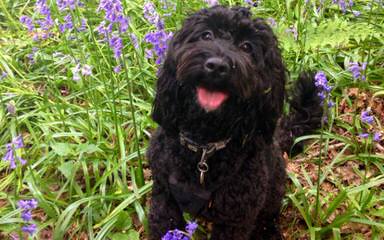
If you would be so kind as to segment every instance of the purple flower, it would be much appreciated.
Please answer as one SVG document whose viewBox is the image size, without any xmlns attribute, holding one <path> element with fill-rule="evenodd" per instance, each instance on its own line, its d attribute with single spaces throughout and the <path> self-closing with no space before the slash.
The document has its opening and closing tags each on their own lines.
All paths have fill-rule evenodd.
<svg viewBox="0 0 384 240">
<path fill-rule="evenodd" d="M 25 222 L 30 222 L 28 221 L 32 220 L 32 214 L 30 210 L 24 210 L 23 212 L 22 210 L 21 217 Z"/>
<path fill-rule="evenodd" d="M 64 32 L 65 30 L 69 30 L 69 31 L 73 29 L 73 23 L 71 14 L 67 14 L 64 18 L 64 24 L 59 24 L 59 28 L 60 32 Z"/>
<path fill-rule="evenodd" d="M 32 199 L 26 200 L 19 200 L 17 204 L 20 209 L 27 210 L 32 210 L 37 208 L 38 204 L 38 203 L 35 198 L 34 200 L 32 197 Z"/>
<path fill-rule="evenodd" d="M 139 45 L 137 37 L 134 33 L 130 33 L 129 36 L 132 43 L 135 49 L 138 49 L 139 47 Z"/>
<path fill-rule="evenodd" d="M 16 160 L 17 158 L 21 165 L 25 165 L 26 164 L 26 160 L 23 159 L 23 158 L 16 156 L 16 149 L 24 148 L 23 140 L 21 135 L 19 135 L 10 142 L 12 143 L 7 144 L 6 147 L 6 152 L 3 158 L 4 161 L 9 161 L 10 163 L 10 168 L 13 169 L 17 167 L 16 163 L 15 158 Z"/>
<path fill-rule="evenodd" d="M 80 63 L 78 63 L 75 67 L 70 70 L 72 70 L 73 78 L 74 81 L 79 81 L 81 79 L 79 74 L 80 70 Z"/>
<path fill-rule="evenodd" d="M 270 17 L 267 19 L 267 22 L 273 27 L 277 26 L 277 24 L 274 18 Z"/>
<path fill-rule="evenodd" d="M 106 21 L 103 20 L 96 28 L 96 31 L 105 38 L 112 32 L 113 25 L 111 24 L 107 25 L 109 26 L 104 26 L 106 25 Z"/>
<path fill-rule="evenodd" d="M 193 234 L 196 230 L 198 226 L 198 225 L 195 221 L 191 221 L 187 223 L 186 228 L 185 228 L 187 232 L 188 232 L 191 237 Z"/>
<path fill-rule="evenodd" d="M 171 230 L 166 233 L 167 234 L 163 236 L 161 240 L 189 240 L 191 239 L 187 236 L 181 231 L 177 229 L 173 230 Z"/>
<path fill-rule="evenodd" d="M 318 87 L 319 90 L 324 91 L 328 93 L 332 90 L 332 87 L 329 86 L 328 83 L 325 73 L 321 71 L 319 71 L 315 76 L 315 86 Z"/>
<path fill-rule="evenodd" d="M 362 133 L 358 135 L 362 138 L 368 138 L 369 136 L 369 134 L 367 133 Z"/>
<path fill-rule="evenodd" d="M 352 12 L 355 17 L 357 17 L 361 15 L 361 13 L 362 12 L 353 10 Z"/>
<path fill-rule="evenodd" d="M 121 65 L 118 65 L 114 67 L 113 71 L 116 73 L 117 73 L 121 72 Z"/>
<path fill-rule="evenodd" d="M 83 18 L 81 19 L 81 23 L 80 27 L 77 28 L 77 30 L 81 32 L 81 31 L 85 31 L 87 28 L 87 19 Z"/>
<path fill-rule="evenodd" d="M 86 64 L 85 63 L 81 69 L 81 74 L 84 76 L 90 76 L 92 73 L 92 67 Z"/>
<path fill-rule="evenodd" d="M 4 71 L 2 71 L 1 75 L 0 76 L 0 80 L 6 79 L 5 78 L 9 75 Z"/>
<path fill-rule="evenodd" d="M 45 18 L 40 20 L 35 21 L 40 25 L 40 26 L 42 30 L 47 31 L 51 29 L 54 25 L 54 21 L 52 19 L 50 14 L 47 14 Z"/>
<path fill-rule="evenodd" d="M 368 124 L 373 124 L 374 120 L 373 116 L 371 116 L 369 115 L 370 111 L 369 110 L 367 111 L 363 111 L 361 114 L 361 121 Z"/>
<path fill-rule="evenodd" d="M 29 32 L 33 31 L 34 27 L 32 19 L 29 17 L 24 15 L 20 17 L 20 22 L 27 27 L 27 28 Z"/>
<path fill-rule="evenodd" d="M 163 30 L 158 30 L 160 31 L 153 32 L 146 34 L 144 39 L 147 43 L 151 43 L 153 46 L 153 50 L 154 52 L 157 56 L 156 64 L 160 64 L 163 60 L 168 46 L 168 41 L 172 38 L 173 34 L 174 33 L 167 33 Z"/>
<path fill-rule="evenodd" d="M 154 4 L 150 1 L 149 1 L 145 3 L 143 7 L 143 12 L 145 19 L 153 25 L 157 26 L 159 30 L 160 29 L 163 29 L 160 27 L 164 26 L 160 17 L 155 8 Z"/>
<path fill-rule="evenodd" d="M 249 0 L 244 0 L 245 3 L 252 6 L 257 6 L 257 1 Z"/>
<path fill-rule="evenodd" d="M 60 11 L 63 11 L 67 9 L 67 8 L 71 10 L 74 10 L 77 6 L 81 6 L 83 5 L 80 1 L 76 0 L 57 0 L 56 2 L 58 7 Z"/>
<path fill-rule="evenodd" d="M 361 63 L 361 64 L 357 62 L 352 62 L 350 63 L 348 68 L 352 74 L 353 78 L 356 80 L 360 79 L 364 81 L 366 80 L 366 76 L 362 74 L 365 71 L 367 64 L 366 62 Z"/>
<path fill-rule="evenodd" d="M 346 4 L 344 0 L 339 0 L 339 6 L 341 9 L 344 14 L 346 11 Z"/>
<path fill-rule="evenodd" d="M 374 132 L 373 140 L 377 142 L 379 142 L 381 139 L 381 133 L 380 132 L 376 132 L 375 134 Z"/>
<path fill-rule="evenodd" d="M 318 89 L 319 91 L 318 95 L 321 100 L 321 101 L 322 106 L 324 102 L 330 94 L 330 92 L 332 89 L 332 87 L 328 85 L 328 82 L 325 73 L 321 71 L 320 71 L 316 73 L 315 78 L 315 85 Z M 328 101 L 328 108 L 330 108 L 334 106 L 334 105 L 333 101 L 329 100 Z"/>
<path fill-rule="evenodd" d="M 123 44 L 122 40 L 119 36 L 115 35 L 109 40 L 110 47 L 112 48 L 112 49 L 114 53 L 114 57 L 117 59 L 119 59 L 122 53 Z"/>
<path fill-rule="evenodd" d="M 213 6 L 218 5 L 218 1 L 216 0 L 205 0 L 205 1 L 208 5 L 209 6 Z"/>
<path fill-rule="evenodd" d="M 152 59 L 154 56 L 154 54 L 152 50 L 150 49 L 145 49 L 145 57 L 148 59 Z"/>
<path fill-rule="evenodd" d="M 14 116 L 16 114 L 16 110 L 15 106 L 13 102 L 8 102 L 6 105 L 7 110 L 9 114 Z"/>
<path fill-rule="evenodd" d="M 126 32 L 129 26 L 129 20 L 128 18 L 121 15 L 121 16 L 118 17 L 119 27 L 120 32 Z"/>
<path fill-rule="evenodd" d="M 29 235 L 33 235 L 36 232 L 37 228 L 36 224 L 29 224 L 31 225 L 26 225 L 21 228 L 22 231 L 29 234 Z"/>
<path fill-rule="evenodd" d="M 48 6 L 47 5 L 46 0 L 37 0 L 35 6 L 35 11 L 40 13 L 42 15 L 46 15 L 44 16 L 50 15 L 50 10 Z"/>
</svg>

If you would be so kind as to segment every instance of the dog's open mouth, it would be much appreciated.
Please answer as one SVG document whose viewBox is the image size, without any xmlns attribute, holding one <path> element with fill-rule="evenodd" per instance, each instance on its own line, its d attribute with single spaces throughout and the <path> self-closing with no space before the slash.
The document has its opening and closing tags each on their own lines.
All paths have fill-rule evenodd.
<svg viewBox="0 0 384 240">
<path fill-rule="evenodd" d="M 197 86 L 197 99 L 200 106 L 207 111 L 212 111 L 218 109 L 228 97 L 228 94 L 224 92 L 220 91 L 211 91 L 199 86 L 198 88 Z"/>
</svg>

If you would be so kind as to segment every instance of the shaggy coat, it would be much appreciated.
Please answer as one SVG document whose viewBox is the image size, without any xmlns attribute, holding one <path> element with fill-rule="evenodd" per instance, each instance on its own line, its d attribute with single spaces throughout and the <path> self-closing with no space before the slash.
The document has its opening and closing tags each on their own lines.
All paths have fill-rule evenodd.
<svg viewBox="0 0 384 240">
<path fill-rule="evenodd" d="M 186 19 L 181 29 L 174 36 L 170 43 L 165 61 L 160 70 L 153 109 L 153 119 L 160 125 L 153 136 L 147 153 L 154 182 L 149 218 L 150 232 L 150 239 L 159 240 L 168 230 L 184 228 L 183 212 L 188 212 L 194 217 L 203 218 L 213 223 L 211 239 L 215 240 L 282 239 L 277 223 L 284 191 L 286 176 L 282 152 L 279 145 L 283 145 L 285 151 L 289 151 L 294 137 L 307 133 L 318 125 L 321 112 L 310 75 L 303 75 L 298 82 L 291 117 L 281 118 L 285 95 L 286 70 L 283 64 L 277 41 L 270 27 L 260 18 L 252 19 L 248 9 L 239 7 L 230 8 L 217 6 L 199 11 Z M 199 146 L 217 142 L 226 142 L 225 147 L 215 151 L 206 158 L 208 168 L 201 183 L 201 172 L 197 166 L 202 158 L 202 148 L 193 151 L 180 142 L 181 134 Z M 199 99 L 198 88 L 209 94 L 204 101 Z M 277 130 L 278 120 L 282 128 Z M 275 133 L 281 135 L 274 138 Z M 203 104 L 208 101 L 208 107 Z"/>
</svg>

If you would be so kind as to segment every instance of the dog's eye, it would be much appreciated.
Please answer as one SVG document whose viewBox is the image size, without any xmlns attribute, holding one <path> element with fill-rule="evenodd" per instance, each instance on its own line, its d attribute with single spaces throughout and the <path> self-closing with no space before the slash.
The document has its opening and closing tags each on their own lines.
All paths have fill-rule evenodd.
<svg viewBox="0 0 384 240">
<path fill-rule="evenodd" d="M 201 38 L 201 39 L 206 41 L 214 39 L 213 38 L 213 36 L 212 32 L 208 31 L 206 31 L 202 33 Z"/>
<path fill-rule="evenodd" d="M 245 52 L 249 53 L 252 52 L 252 47 L 251 43 L 247 42 L 244 42 L 239 45 L 240 49 L 241 49 Z"/>
</svg>

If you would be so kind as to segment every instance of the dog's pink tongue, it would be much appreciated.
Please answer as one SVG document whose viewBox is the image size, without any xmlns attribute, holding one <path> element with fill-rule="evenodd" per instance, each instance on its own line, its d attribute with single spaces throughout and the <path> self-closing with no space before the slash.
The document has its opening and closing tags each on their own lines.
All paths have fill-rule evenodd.
<svg viewBox="0 0 384 240">
<path fill-rule="evenodd" d="M 201 107 L 203 107 L 205 110 L 210 111 L 217 109 L 228 97 L 226 93 L 218 91 L 209 91 L 206 89 L 201 87 L 197 87 L 197 95 L 198 101 Z"/>
</svg>

